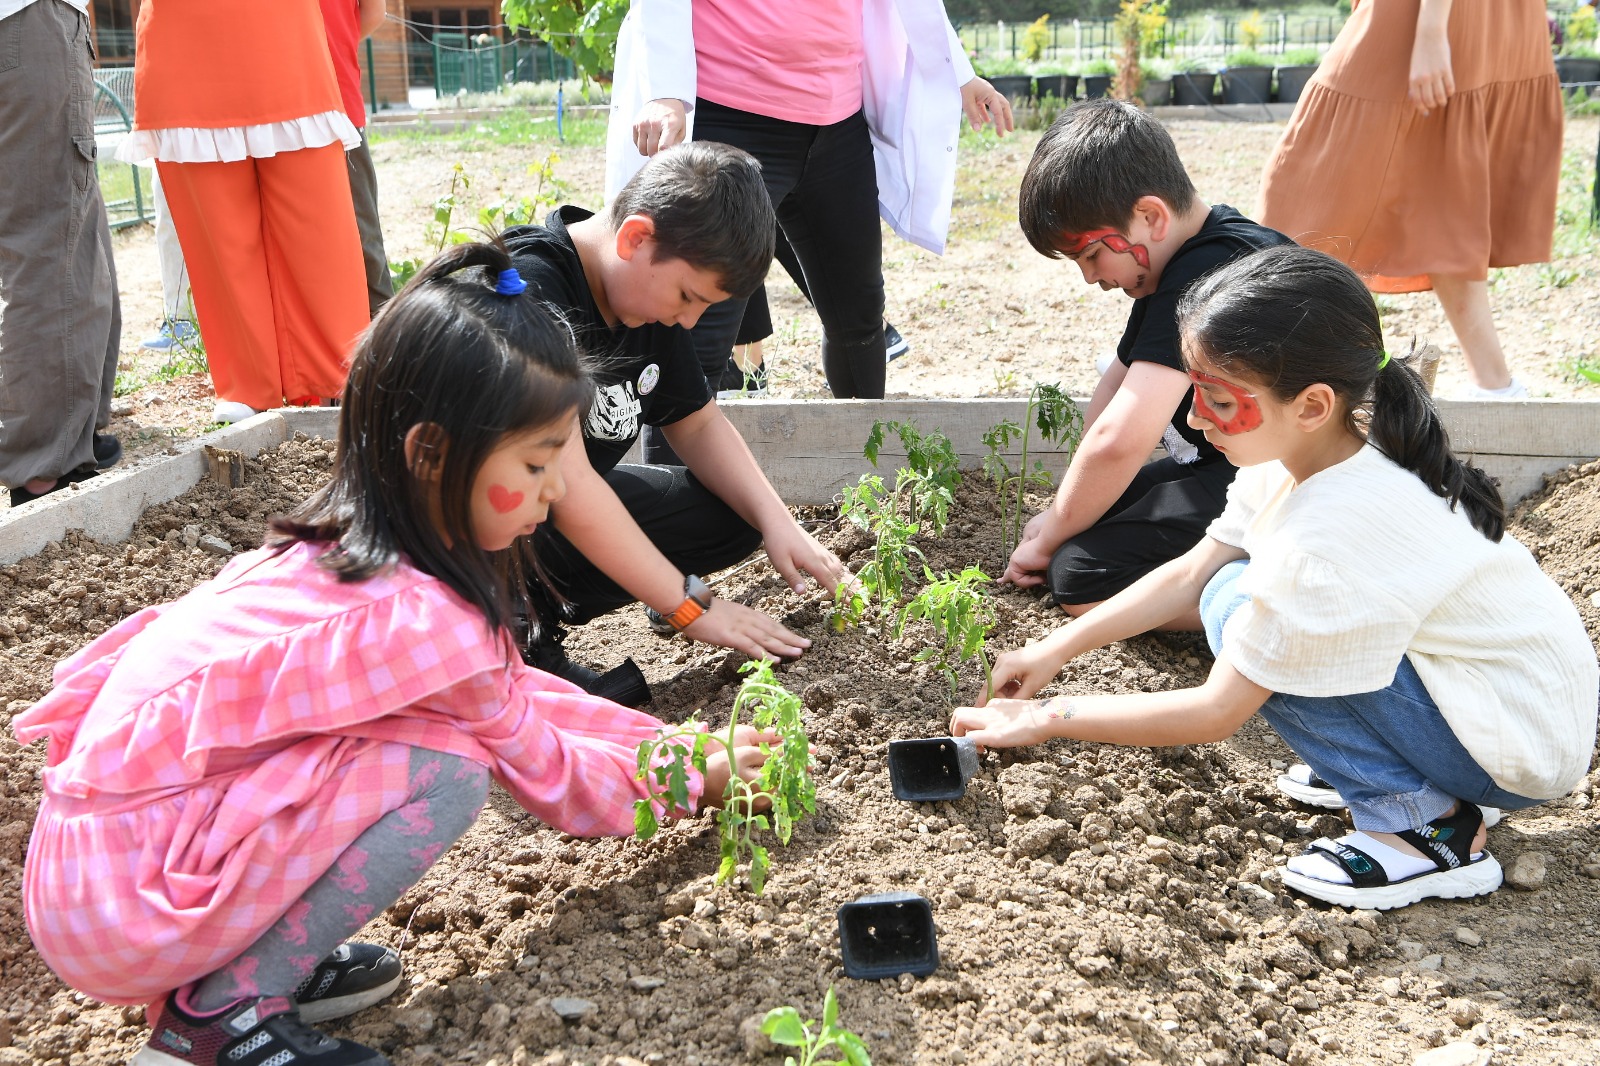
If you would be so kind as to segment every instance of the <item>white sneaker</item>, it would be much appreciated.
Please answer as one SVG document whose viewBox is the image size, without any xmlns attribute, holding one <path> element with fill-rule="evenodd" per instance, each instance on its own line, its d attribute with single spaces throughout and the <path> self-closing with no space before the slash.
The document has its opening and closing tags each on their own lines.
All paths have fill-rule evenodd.
<svg viewBox="0 0 1600 1066">
<path fill-rule="evenodd" d="M 1529 398 L 1529 392 L 1525 385 L 1513 378 L 1508 386 L 1498 389 L 1487 389 L 1468 383 L 1463 393 L 1463 398 L 1471 400 L 1513 400 Z"/>
<path fill-rule="evenodd" d="M 233 401 L 219 400 L 214 408 L 213 421 L 224 424 L 232 424 L 249 418 L 259 413 L 257 410 L 241 402 Z"/>
</svg>

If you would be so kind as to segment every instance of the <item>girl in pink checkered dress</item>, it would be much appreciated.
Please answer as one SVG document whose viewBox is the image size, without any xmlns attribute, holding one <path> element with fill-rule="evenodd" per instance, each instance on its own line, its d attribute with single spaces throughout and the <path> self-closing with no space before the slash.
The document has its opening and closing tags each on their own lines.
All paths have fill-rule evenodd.
<svg viewBox="0 0 1600 1066">
<path fill-rule="evenodd" d="M 49 738 L 43 798 L 28 853 L 23 893 L 29 932 L 41 955 L 69 985 L 108 1003 L 148 1003 L 153 1033 L 132 1061 L 139 1066 L 191 1064 L 361 1066 L 388 1062 L 379 1052 L 307 1027 L 378 1002 L 400 984 L 400 959 L 391 949 L 344 941 L 406 891 L 477 818 L 492 778 L 542 821 L 574 835 L 631 833 L 637 746 L 662 724 L 522 664 L 511 630 L 528 573 L 539 572 L 528 537 L 564 492 L 562 461 L 594 392 L 566 331 L 530 296 L 500 247 L 460 245 L 431 262 L 379 315 L 361 341 L 347 380 L 333 479 L 289 518 L 277 520 L 268 541 L 177 602 L 142 610 L 57 667 L 54 691 L 13 722 L 20 743 Z M 747 732 L 733 762 L 713 756 L 692 796 L 719 797 L 734 770 L 750 778 L 760 769 L 759 735 Z"/>
</svg>

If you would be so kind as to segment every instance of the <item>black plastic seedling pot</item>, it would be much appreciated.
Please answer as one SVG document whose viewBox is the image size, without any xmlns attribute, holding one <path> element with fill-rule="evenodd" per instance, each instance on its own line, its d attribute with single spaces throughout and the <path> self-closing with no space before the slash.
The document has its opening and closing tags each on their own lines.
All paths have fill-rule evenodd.
<svg viewBox="0 0 1600 1066">
<path fill-rule="evenodd" d="M 907 973 L 920 977 L 934 973 L 939 961 L 930 901 L 914 893 L 895 892 L 869 896 L 841 905 L 837 911 L 839 934 L 845 975 L 855 979 L 884 979 Z"/>
<path fill-rule="evenodd" d="M 978 762 L 976 746 L 969 737 L 943 737 L 937 738 L 890 741 L 888 748 L 888 765 L 893 793 L 897 799 L 912 801 L 930 801 L 953 800 L 963 796 L 968 779 L 976 773 Z"/>
</svg>

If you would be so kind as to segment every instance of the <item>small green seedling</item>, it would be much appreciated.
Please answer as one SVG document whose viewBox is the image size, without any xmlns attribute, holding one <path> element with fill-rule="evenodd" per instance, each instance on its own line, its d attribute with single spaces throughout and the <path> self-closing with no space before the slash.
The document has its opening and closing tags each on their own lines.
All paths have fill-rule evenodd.
<svg viewBox="0 0 1600 1066">
<path fill-rule="evenodd" d="M 910 544 L 910 539 L 919 529 L 918 522 L 900 517 L 897 505 L 898 496 L 889 493 L 879 475 L 863 475 L 859 482 L 845 491 L 840 504 L 841 515 L 859 528 L 872 534 L 875 540 L 873 558 L 860 569 L 857 578 L 864 601 L 856 610 L 857 620 L 870 602 L 876 602 L 882 617 L 889 617 L 900 602 L 901 592 L 911 571 L 910 557 L 923 558 L 921 550 Z M 848 618 L 849 614 L 835 609 L 835 619 Z"/>
<path fill-rule="evenodd" d="M 897 434 L 906 452 L 906 466 L 896 471 L 895 496 L 910 495 L 912 516 L 920 523 L 925 523 L 929 532 L 935 536 L 943 534 L 954 499 L 954 491 L 960 484 L 959 459 L 948 437 L 937 431 L 922 434 L 911 422 L 874 421 L 863 451 L 864 456 L 876 467 L 886 432 L 892 430 Z"/>
<path fill-rule="evenodd" d="M 831 984 L 825 996 L 820 1030 L 813 1034 L 811 1026 L 817 1024 L 815 1019 L 803 1021 L 795 1007 L 786 1006 L 775 1008 L 766 1014 L 761 1025 L 761 1031 L 776 1044 L 801 1049 L 801 1057 L 785 1056 L 785 1066 L 812 1066 L 819 1063 L 842 1063 L 848 1066 L 872 1066 L 869 1050 L 862 1038 L 838 1025 L 839 1008 L 834 990 Z M 835 1050 L 842 1058 L 821 1059 L 819 1055 L 828 1050 Z"/>
<path fill-rule="evenodd" d="M 1024 494 L 1029 485 L 1050 486 L 1050 478 L 1042 463 L 1035 461 L 1033 468 L 1029 469 L 1028 456 L 1032 432 L 1036 428 L 1043 441 L 1066 445 L 1069 452 L 1076 448 L 1082 433 L 1082 415 L 1077 406 L 1058 384 L 1036 383 L 1030 391 L 1024 422 L 1021 426 L 1009 419 L 999 423 L 983 434 L 982 439 L 989 451 L 983 462 L 984 473 L 996 483 L 1001 513 L 1002 553 L 1008 557 L 1020 540 Z M 1021 452 L 1018 467 L 1013 471 L 1002 455 L 1020 436 Z"/>
<path fill-rule="evenodd" d="M 775 680 L 770 660 L 749 661 L 739 669 L 747 675 L 735 699 L 725 736 L 696 729 L 693 716 L 682 726 L 667 729 L 639 746 L 637 779 L 651 784 L 649 796 L 635 802 L 635 834 L 647 840 L 658 831 L 657 803 L 672 813 L 689 810 L 688 768 L 705 773 L 707 743 L 721 743 L 732 763 L 737 728 L 747 707 L 752 726 L 779 735 L 779 746 L 760 745 L 766 761 L 754 784 L 732 774 L 717 819 L 722 857 L 716 883 L 726 883 L 746 861 L 751 890 L 760 895 L 771 865 L 767 848 L 755 842 L 753 832 L 771 830 L 781 844 L 789 843 L 795 823 L 815 811 L 815 792 L 809 740 L 802 721 L 803 703 Z M 768 814 L 757 809 L 770 804 Z"/>
<path fill-rule="evenodd" d="M 991 668 L 985 648 L 987 636 L 997 622 L 993 601 L 980 590 L 992 579 L 978 567 L 967 567 L 955 576 L 948 573 L 936 577 L 931 570 L 923 569 L 928 583 L 898 614 L 895 634 L 898 638 L 910 621 L 928 621 L 943 639 L 943 645 L 926 647 L 915 656 L 916 661 L 935 660 L 950 683 L 952 702 L 958 690 L 958 666 L 975 657 L 983 667 L 986 693 L 992 689 Z"/>
</svg>

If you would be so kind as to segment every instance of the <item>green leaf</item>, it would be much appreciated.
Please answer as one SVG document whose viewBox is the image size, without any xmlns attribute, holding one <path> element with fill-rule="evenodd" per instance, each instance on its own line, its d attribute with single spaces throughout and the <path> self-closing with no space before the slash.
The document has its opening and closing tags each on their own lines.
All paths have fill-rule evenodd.
<svg viewBox="0 0 1600 1066">
<path fill-rule="evenodd" d="M 851 1066 L 871 1066 L 871 1059 L 869 1051 L 864 1041 L 853 1033 L 845 1031 L 839 1033 L 835 1038 L 835 1044 L 845 1055 L 845 1062 Z"/>
<path fill-rule="evenodd" d="M 763 891 L 770 864 L 767 849 L 759 845 L 752 845 L 752 851 L 749 872 L 750 885 L 753 893 L 760 895 Z"/>
<path fill-rule="evenodd" d="M 822 1020 L 824 1027 L 831 1029 L 836 1025 L 839 1013 L 839 1007 L 834 987 L 830 985 L 825 995 Z"/>
<path fill-rule="evenodd" d="M 772 1042 L 783 1046 L 802 1047 L 807 1043 L 807 1036 L 802 1022 L 796 1009 L 790 1006 L 783 1006 L 768 1011 L 761 1024 L 761 1030 Z"/>
<path fill-rule="evenodd" d="M 635 801 L 634 823 L 635 827 L 635 835 L 642 840 L 650 839 L 658 830 L 659 826 L 651 801 L 642 799 Z"/>
</svg>

